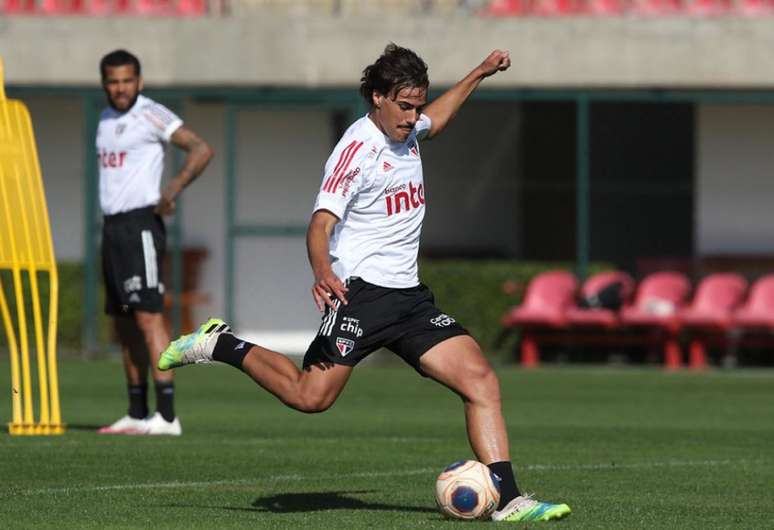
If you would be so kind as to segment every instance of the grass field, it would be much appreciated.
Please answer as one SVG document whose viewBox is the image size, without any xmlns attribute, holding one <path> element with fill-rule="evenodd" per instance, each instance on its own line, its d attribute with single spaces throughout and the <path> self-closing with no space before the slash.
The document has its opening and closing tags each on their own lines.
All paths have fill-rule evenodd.
<svg viewBox="0 0 774 530">
<path fill-rule="evenodd" d="M 433 507 L 434 478 L 447 463 L 472 456 L 466 442 L 460 403 L 450 392 L 402 367 L 359 367 L 336 406 L 322 415 L 306 416 L 287 410 L 230 367 L 190 367 L 179 370 L 177 381 L 178 410 L 185 431 L 181 438 L 108 437 L 96 435 L 93 428 L 113 420 L 126 409 L 120 364 L 113 361 L 64 361 L 61 366 L 64 417 L 71 427 L 65 436 L 49 438 L 0 437 L 0 528 L 432 528 L 491 527 L 496 523 L 463 523 L 444 520 Z M 531 372 L 505 367 L 499 369 L 514 461 L 522 487 L 543 499 L 569 503 L 574 512 L 566 521 L 531 525 L 567 528 L 774 528 L 774 374 L 771 370 L 668 374 L 648 369 L 552 368 Z M 10 413 L 9 392 L 3 391 L 0 410 L 4 422 Z M 1 361 L 0 374 L 9 374 L 8 363 Z"/>
</svg>

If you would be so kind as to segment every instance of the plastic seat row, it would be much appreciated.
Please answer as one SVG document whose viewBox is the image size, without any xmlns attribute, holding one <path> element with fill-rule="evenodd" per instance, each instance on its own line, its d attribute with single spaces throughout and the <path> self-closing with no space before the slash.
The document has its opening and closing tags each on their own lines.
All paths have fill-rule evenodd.
<svg viewBox="0 0 774 530">
<path fill-rule="evenodd" d="M 22 15 L 68 15 L 91 16 L 125 15 L 138 16 L 177 16 L 181 17 L 200 16 L 207 14 L 210 2 L 203 0 L 0 0 L 0 12 L 9 15 L 17 14 Z"/>
<path fill-rule="evenodd" d="M 526 367 L 539 364 L 539 343 L 641 344 L 649 341 L 662 346 L 665 365 L 669 368 L 679 368 L 683 363 L 680 342 L 681 334 L 690 335 L 689 363 L 692 368 L 706 367 L 706 348 L 709 341 L 749 332 L 774 331 L 774 274 L 761 277 L 750 288 L 744 277 L 734 273 L 711 274 L 700 281 L 691 299 L 691 283 L 684 274 L 676 272 L 661 272 L 652 274 L 643 279 L 637 287 L 629 274 L 618 271 L 603 272 L 590 277 L 579 290 L 575 275 L 565 271 L 548 271 L 536 276 L 529 284 L 522 304 L 509 310 L 500 321 L 505 328 L 522 329 L 521 360 Z M 622 307 L 618 308 L 595 307 L 581 308 L 577 302 L 578 293 L 583 301 L 591 299 L 613 285 Z M 600 332 L 589 336 L 588 331 Z"/>
<path fill-rule="evenodd" d="M 769 14 L 774 10 L 774 2 L 770 0 L 492 0 L 485 9 L 480 12 L 481 16 L 502 17 L 531 16 L 559 16 L 582 15 L 611 16 L 633 15 L 644 16 L 731 16 L 740 15 L 753 16 Z"/>
</svg>

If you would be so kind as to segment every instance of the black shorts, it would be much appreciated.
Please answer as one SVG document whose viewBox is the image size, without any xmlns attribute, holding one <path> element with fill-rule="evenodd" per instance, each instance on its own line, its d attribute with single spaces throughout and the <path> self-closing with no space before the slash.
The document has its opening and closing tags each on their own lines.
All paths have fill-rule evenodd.
<svg viewBox="0 0 774 530">
<path fill-rule="evenodd" d="M 102 267 L 106 294 L 105 313 L 113 315 L 128 314 L 135 310 L 158 313 L 163 311 L 164 286 L 162 280 L 162 262 L 164 257 L 166 242 L 166 231 L 162 218 L 153 212 L 155 208 L 151 206 L 104 217 L 102 245 Z"/>
<path fill-rule="evenodd" d="M 419 366 L 419 358 L 432 347 L 449 338 L 460 335 L 468 335 L 467 331 L 451 317 L 435 307 L 433 294 L 425 285 L 409 288 L 399 289 L 376 286 L 358 278 L 348 279 L 347 306 L 336 300 L 334 304 L 336 309 L 327 308 L 317 335 L 307 350 L 303 363 L 304 367 L 323 362 L 353 366 L 377 349 L 384 347 L 395 353 L 424 376 Z"/>
</svg>

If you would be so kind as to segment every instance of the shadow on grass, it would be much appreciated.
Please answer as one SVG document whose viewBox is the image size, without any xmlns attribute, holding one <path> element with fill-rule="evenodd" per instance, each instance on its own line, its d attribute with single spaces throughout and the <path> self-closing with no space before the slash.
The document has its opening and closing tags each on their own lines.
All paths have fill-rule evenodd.
<svg viewBox="0 0 774 530">
<path fill-rule="evenodd" d="M 206 508 L 231 511 L 246 512 L 299 513 L 332 510 L 371 510 L 394 511 L 435 514 L 440 516 L 437 510 L 429 507 L 421 507 L 368 502 L 347 496 L 361 494 L 376 493 L 376 490 L 365 490 L 361 491 L 342 491 L 280 494 L 256 498 L 250 507 L 218 506 L 207 506 Z M 165 507 L 190 508 L 203 508 L 201 505 L 170 504 Z"/>
<path fill-rule="evenodd" d="M 418 507 L 369 502 L 348 496 L 351 495 L 372 493 L 376 491 L 342 491 L 280 494 L 257 498 L 252 504 L 254 511 L 267 511 L 275 513 L 295 513 L 337 509 L 358 510 L 379 510 L 430 513 L 438 513 L 435 509 L 427 507 Z"/>
<path fill-rule="evenodd" d="M 105 425 L 76 424 L 69 424 L 69 422 L 66 426 L 67 430 L 78 431 L 96 431 Z"/>
</svg>

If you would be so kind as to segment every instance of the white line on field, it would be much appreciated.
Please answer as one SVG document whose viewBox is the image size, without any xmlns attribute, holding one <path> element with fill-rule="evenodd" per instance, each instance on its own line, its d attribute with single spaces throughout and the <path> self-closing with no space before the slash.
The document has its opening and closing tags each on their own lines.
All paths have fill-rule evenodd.
<svg viewBox="0 0 774 530">
<path fill-rule="evenodd" d="M 439 472 L 437 468 L 424 468 L 422 469 L 380 472 L 366 472 L 321 476 L 294 474 L 240 479 L 209 481 L 191 481 L 187 482 L 177 481 L 158 483 L 121 484 L 97 486 L 50 488 L 11 491 L 0 493 L 0 497 L 47 495 L 54 494 L 63 494 L 67 495 L 75 493 L 147 489 L 169 489 L 204 488 L 216 486 L 246 485 L 270 482 L 339 479 L 393 477 L 432 474 Z M 719 460 L 681 461 L 677 460 L 657 462 L 625 463 L 567 464 L 530 464 L 518 466 L 517 470 L 550 471 L 601 470 L 662 468 L 675 467 L 707 467 L 766 464 L 768 460 L 727 459 Z"/>
</svg>

